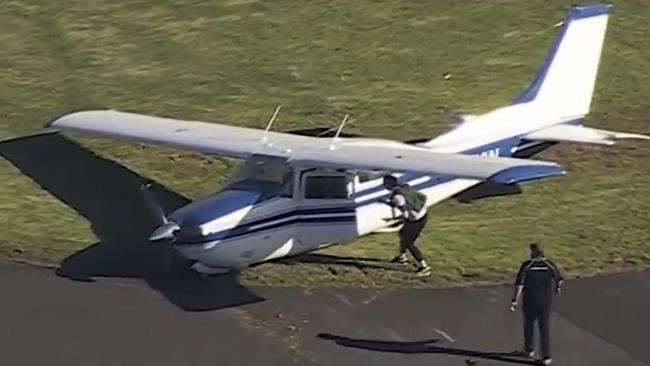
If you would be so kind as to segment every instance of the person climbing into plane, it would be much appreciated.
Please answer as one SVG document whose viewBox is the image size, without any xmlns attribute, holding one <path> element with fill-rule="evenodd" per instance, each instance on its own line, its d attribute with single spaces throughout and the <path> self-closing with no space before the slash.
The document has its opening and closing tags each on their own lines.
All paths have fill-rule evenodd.
<svg viewBox="0 0 650 366">
<path fill-rule="evenodd" d="M 430 268 L 423 256 L 421 250 L 417 247 L 416 242 L 427 222 L 427 217 L 426 196 L 406 184 L 399 184 L 398 179 L 392 175 L 386 175 L 383 179 L 384 188 L 390 192 L 389 198 L 380 200 L 380 201 L 393 207 L 398 209 L 401 213 L 401 217 L 403 221 L 403 226 L 399 232 L 400 243 L 398 255 L 391 260 L 391 262 L 405 264 L 409 262 L 406 253 L 408 250 L 417 262 L 417 268 L 416 273 L 420 276 L 430 276 Z"/>
</svg>

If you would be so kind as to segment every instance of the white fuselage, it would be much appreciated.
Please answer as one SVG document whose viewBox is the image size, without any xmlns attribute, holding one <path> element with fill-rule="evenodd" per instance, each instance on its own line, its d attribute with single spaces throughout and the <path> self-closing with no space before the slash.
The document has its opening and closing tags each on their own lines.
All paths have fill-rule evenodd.
<svg viewBox="0 0 650 366">
<path fill-rule="evenodd" d="M 193 269 L 205 273 L 214 273 L 244 268 L 252 264 L 315 250 L 327 245 L 349 243 L 362 236 L 381 231 L 396 224 L 393 209 L 377 200 L 389 194 L 384 188 L 380 177 L 361 182 L 355 173 L 317 170 L 310 172 L 308 167 L 301 167 L 291 171 L 291 188 L 289 193 L 260 201 L 246 203 L 229 212 L 224 212 L 200 223 L 200 234 L 190 240 L 177 239 L 174 246 L 181 255 L 195 262 Z M 528 109 L 528 104 L 519 104 L 497 110 L 475 118 L 450 132 L 419 145 L 438 152 L 474 154 L 484 156 L 512 156 L 521 140 L 520 136 L 562 121 L 557 120 Z M 403 183 L 408 183 L 427 196 L 427 208 L 478 184 L 482 180 L 454 178 L 407 173 L 398 175 Z M 315 179 L 325 177 L 338 177 L 346 192 L 345 196 L 329 198 L 310 197 L 307 181 L 310 177 Z M 214 206 L 224 206 L 223 202 L 214 201 Z M 485 124 L 489 124 L 492 128 L 486 129 Z M 374 145 L 381 140 L 372 140 Z M 528 123 L 518 123 L 524 119 Z"/>
</svg>

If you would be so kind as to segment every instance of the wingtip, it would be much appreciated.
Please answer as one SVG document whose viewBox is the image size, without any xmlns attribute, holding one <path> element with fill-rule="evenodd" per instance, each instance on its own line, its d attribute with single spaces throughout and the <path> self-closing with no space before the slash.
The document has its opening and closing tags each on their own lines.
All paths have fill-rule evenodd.
<svg viewBox="0 0 650 366">
<path fill-rule="evenodd" d="M 49 119 L 42 127 L 43 128 L 49 128 L 53 126 L 56 121 L 61 117 L 63 116 L 57 116 L 57 117 Z"/>
<path fill-rule="evenodd" d="M 56 122 L 60 120 L 62 118 L 71 114 L 82 111 L 80 110 L 73 110 L 65 113 L 60 114 L 47 120 L 43 127 L 44 128 L 56 127 Z"/>
<path fill-rule="evenodd" d="M 55 117 L 51 118 L 44 123 L 43 128 L 57 127 L 56 124 L 58 121 L 65 117 L 78 113 L 97 111 L 114 111 L 111 109 L 93 109 L 79 108 L 81 109 L 76 109 L 68 111 L 68 112 L 57 115 Z"/>
<path fill-rule="evenodd" d="M 612 137 L 617 140 L 624 139 L 629 139 L 646 140 L 650 140 L 650 136 L 648 135 L 634 133 L 618 132 L 614 132 Z"/>
<path fill-rule="evenodd" d="M 569 10 L 569 18 L 573 20 L 597 16 L 601 15 L 608 14 L 613 6 L 612 4 L 602 3 L 596 3 L 594 4 L 572 4 Z"/>
</svg>

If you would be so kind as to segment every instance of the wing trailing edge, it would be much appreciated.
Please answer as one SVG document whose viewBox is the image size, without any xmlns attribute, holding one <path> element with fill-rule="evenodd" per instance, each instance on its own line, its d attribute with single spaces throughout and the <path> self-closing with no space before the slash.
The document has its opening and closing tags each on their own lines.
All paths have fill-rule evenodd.
<svg viewBox="0 0 650 366">
<path fill-rule="evenodd" d="M 404 148 L 380 146 L 361 146 L 343 143 L 333 150 L 315 149 L 303 149 L 293 152 L 290 161 L 296 164 L 309 166 L 338 168 L 406 172 L 417 172 L 422 174 L 450 176 L 467 179 L 488 180 L 503 184 L 511 184 L 551 176 L 562 175 L 566 172 L 558 163 L 544 161 L 499 157 L 483 157 L 461 154 L 441 153 L 421 148 Z"/>
</svg>

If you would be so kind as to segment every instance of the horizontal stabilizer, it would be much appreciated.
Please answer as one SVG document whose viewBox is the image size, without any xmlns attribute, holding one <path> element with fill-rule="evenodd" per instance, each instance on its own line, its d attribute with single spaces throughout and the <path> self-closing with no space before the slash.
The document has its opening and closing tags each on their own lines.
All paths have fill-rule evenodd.
<svg viewBox="0 0 650 366">
<path fill-rule="evenodd" d="M 619 139 L 639 139 L 650 140 L 650 136 L 638 134 L 617 132 L 573 125 L 557 125 L 546 128 L 528 134 L 522 137 L 527 140 L 566 142 L 591 143 L 597 144 L 612 145 Z"/>
<path fill-rule="evenodd" d="M 489 181 L 484 181 L 454 196 L 460 203 L 470 203 L 474 201 L 487 198 L 521 194 L 522 192 L 521 187 L 517 184 L 509 184 L 509 185 L 497 183 Z"/>
<path fill-rule="evenodd" d="M 531 165 L 529 166 L 522 166 L 510 168 L 502 171 L 489 178 L 490 181 L 503 184 L 511 184 L 520 183 L 532 180 L 554 176 L 565 175 L 566 171 L 562 167 L 557 165 L 553 166 L 535 165 Z"/>
</svg>

